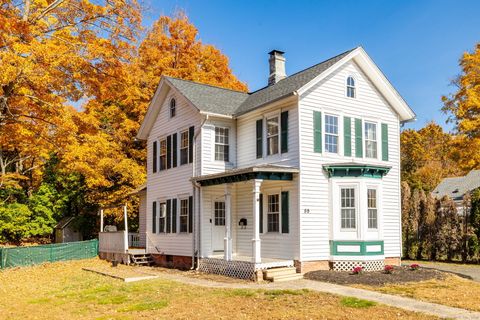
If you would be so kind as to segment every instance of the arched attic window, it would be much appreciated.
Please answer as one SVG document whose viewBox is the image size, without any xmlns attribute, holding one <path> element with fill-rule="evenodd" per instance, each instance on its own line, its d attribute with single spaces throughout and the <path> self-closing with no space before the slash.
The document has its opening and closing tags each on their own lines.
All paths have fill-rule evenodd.
<svg viewBox="0 0 480 320">
<path fill-rule="evenodd" d="M 354 98 L 356 97 L 356 94 L 355 79 L 351 76 L 350 75 L 347 79 L 346 87 L 347 89 L 347 97 Z"/>
<path fill-rule="evenodd" d="M 174 98 L 172 98 L 170 102 L 170 116 L 171 118 L 175 116 L 176 112 L 176 102 Z"/>
</svg>

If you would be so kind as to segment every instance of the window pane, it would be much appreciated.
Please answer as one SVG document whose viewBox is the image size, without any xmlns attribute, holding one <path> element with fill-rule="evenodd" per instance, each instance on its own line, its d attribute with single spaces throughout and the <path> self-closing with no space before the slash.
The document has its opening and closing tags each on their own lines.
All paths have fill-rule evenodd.
<svg viewBox="0 0 480 320">
<path fill-rule="evenodd" d="M 355 193 L 355 188 L 341 188 L 341 229 L 352 229 L 356 228 L 356 216 Z"/>
<path fill-rule="evenodd" d="M 188 152 L 189 142 L 188 131 L 184 131 L 181 133 L 180 146 L 180 163 L 181 165 L 189 163 L 188 162 Z"/>
<path fill-rule="evenodd" d="M 229 131 L 227 128 L 215 127 L 215 160 L 220 161 L 229 161 L 229 157 L 228 150 L 229 152 L 228 143 L 229 139 L 228 134 L 229 136 Z"/>
<path fill-rule="evenodd" d="M 276 136 L 267 138 L 267 154 L 270 155 L 277 154 L 278 152 L 278 135 Z"/>
<path fill-rule="evenodd" d="M 214 224 L 217 226 L 224 226 L 225 224 L 225 202 L 215 202 L 214 215 Z"/>
<path fill-rule="evenodd" d="M 182 199 L 180 202 L 180 232 L 188 232 L 188 199 Z"/>
<path fill-rule="evenodd" d="M 279 232 L 280 229 L 279 212 L 280 205 L 279 200 L 280 199 L 279 194 L 275 194 L 273 195 L 268 195 L 268 203 L 267 208 L 268 206 L 267 223 L 267 228 L 268 232 Z"/>
<path fill-rule="evenodd" d="M 378 227 L 377 206 L 377 194 L 375 189 L 368 189 L 367 191 L 368 205 L 368 228 L 376 229 Z"/>
<path fill-rule="evenodd" d="M 364 128 L 365 146 L 365 151 L 366 157 L 371 158 L 377 158 L 377 139 L 376 128 L 376 124 L 374 123 L 365 122 Z"/>
<path fill-rule="evenodd" d="M 275 117 L 267 119 L 267 135 L 269 136 L 278 134 L 278 117 Z"/>
</svg>

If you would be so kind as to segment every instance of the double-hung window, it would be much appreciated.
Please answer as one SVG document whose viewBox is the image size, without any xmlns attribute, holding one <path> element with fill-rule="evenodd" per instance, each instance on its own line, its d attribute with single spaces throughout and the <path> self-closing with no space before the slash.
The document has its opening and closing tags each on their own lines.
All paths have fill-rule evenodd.
<svg viewBox="0 0 480 320">
<path fill-rule="evenodd" d="M 160 203 L 160 207 L 159 222 L 159 233 L 164 233 L 166 228 L 166 203 Z"/>
<path fill-rule="evenodd" d="M 215 127 L 215 160 L 228 162 L 229 160 L 229 128 Z"/>
<path fill-rule="evenodd" d="M 180 202 L 180 232 L 183 233 L 187 233 L 188 231 L 188 217 L 189 203 L 188 199 L 181 199 Z"/>
<path fill-rule="evenodd" d="M 278 154 L 279 150 L 279 118 L 278 116 L 274 116 L 266 119 L 267 127 L 267 155 L 271 155 Z"/>
<path fill-rule="evenodd" d="M 346 88 L 347 92 L 347 97 L 354 98 L 356 97 L 355 83 L 355 79 L 351 76 L 350 75 L 347 79 L 347 83 Z"/>
<path fill-rule="evenodd" d="M 167 140 L 165 139 L 161 140 L 160 141 L 160 170 L 164 170 L 166 169 L 167 161 Z"/>
<path fill-rule="evenodd" d="M 225 202 L 222 202 L 218 201 L 220 202 L 215 202 L 214 207 L 214 225 L 217 226 L 225 226 Z"/>
<path fill-rule="evenodd" d="M 374 123 L 369 122 L 365 122 L 364 125 L 365 147 L 365 156 L 368 158 L 377 158 L 377 125 Z"/>
<path fill-rule="evenodd" d="M 186 131 L 181 132 L 180 139 L 180 164 L 183 165 L 188 163 L 189 151 L 189 137 L 188 130 L 184 130 Z"/>
<path fill-rule="evenodd" d="M 367 190 L 368 208 L 368 228 L 371 229 L 377 229 L 378 227 L 378 221 L 377 200 L 377 190 L 375 189 L 369 189 Z"/>
<path fill-rule="evenodd" d="M 175 116 L 176 112 L 176 100 L 172 98 L 170 102 L 170 117 L 173 118 Z"/>
<path fill-rule="evenodd" d="M 325 115 L 325 151 L 331 153 L 338 153 L 338 117 L 336 116 L 329 115 Z"/>
<path fill-rule="evenodd" d="M 341 229 L 356 229 L 356 210 L 355 189 L 353 188 L 341 188 Z"/>
<path fill-rule="evenodd" d="M 272 195 L 268 195 L 268 202 L 267 209 L 268 207 L 267 218 L 267 228 L 268 232 L 279 232 L 280 230 L 280 198 L 279 194 L 270 194 Z"/>
</svg>

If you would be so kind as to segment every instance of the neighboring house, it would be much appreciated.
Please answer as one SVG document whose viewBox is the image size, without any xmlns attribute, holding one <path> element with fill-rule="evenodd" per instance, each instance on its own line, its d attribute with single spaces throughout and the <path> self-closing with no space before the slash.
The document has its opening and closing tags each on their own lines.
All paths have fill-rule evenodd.
<svg viewBox="0 0 480 320">
<path fill-rule="evenodd" d="M 447 196 L 451 198 L 455 203 L 457 210 L 458 214 L 463 215 L 464 209 L 463 199 L 466 194 L 475 190 L 476 189 L 480 188 L 480 170 L 471 170 L 466 176 L 446 178 L 442 180 L 438 186 L 432 192 L 433 196 L 439 199 Z"/>
<path fill-rule="evenodd" d="M 55 243 L 64 243 L 69 242 L 82 241 L 82 235 L 79 231 L 74 228 L 73 223 L 75 217 L 63 217 L 57 224 L 54 228 L 55 234 Z"/>
<path fill-rule="evenodd" d="M 350 270 L 360 264 L 368 270 L 380 270 L 386 263 L 399 265 L 401 254 L 401 233 L 399 132 L 402 123 L 414 119 L 414 113 L 362 48 L 358 47 L 287 77 L 283 52 L 275 50 L 270 53 L 270 76 L 266 87 L 250 93 L 245 93 L 163 76 L 138 133 L 137 139 L 146 140 L 148 144 L 146 210 L 140 216 L 141 233 L 145 232 L 145 249 L 158 264 L 184 267 L 197 266 L 200 270 L 247 278 L 257 271 L 280 266 L 296 266 L 298 272 L 320 269 Z"/>
</svg>

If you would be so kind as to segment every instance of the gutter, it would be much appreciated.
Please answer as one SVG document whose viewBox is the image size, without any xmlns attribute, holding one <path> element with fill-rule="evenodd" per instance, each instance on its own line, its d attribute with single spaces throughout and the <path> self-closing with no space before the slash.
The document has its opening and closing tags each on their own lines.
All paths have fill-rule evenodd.
<svg viewBox="0 0 480 320">
<path fill-rule="evenodd" d="M 199 193 L 200 195 L 200 185 L 192 180 L 192 188 L 193 200 L 192 209 L 193 213 L 192 222 L 193 226 L 192 227 L 193 231 L 192 238 L 192 261 L 191 270 L 198 269 L 199 250 L 195 251 L 197 242 L 196 241 L 197 236 L 196 219 L 197 200 L 200 201 Z M 202 121 L 198 131 L 194 134 L 193 143 L 193 148 L 192 171 L 192 177 L 196 177 L 196 140 L 202 129 L 209 117 L 208 113 Z M 200 236 L 198 236 L 198 248 L 200 248 Z M 200 223 L 199 223 L 198 228 L 198 235 L 200 235 Z M 198 211 L 200 217 L 200 205 L 198 205 Z M 197 257 L 197 263 L 195 263 L 195 257 Z M 199 222 L 201 221 L 199 218 Z"/>
</svg>

